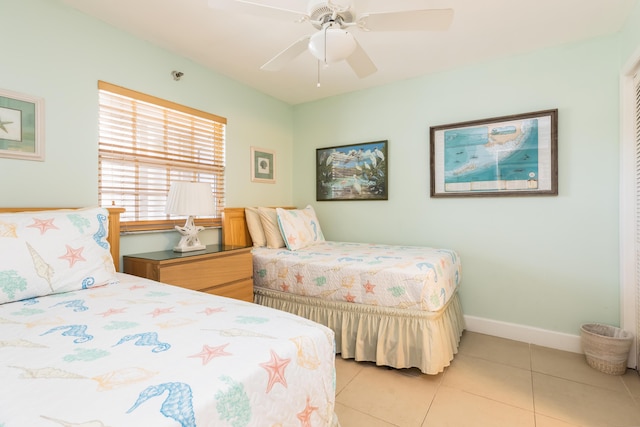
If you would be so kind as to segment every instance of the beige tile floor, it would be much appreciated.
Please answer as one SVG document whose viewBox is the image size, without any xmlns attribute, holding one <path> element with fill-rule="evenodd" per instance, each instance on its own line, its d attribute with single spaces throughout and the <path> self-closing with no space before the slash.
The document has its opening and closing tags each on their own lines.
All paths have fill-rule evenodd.
<svg viewBox="0 0 640 427">
<path fill-rule="evenodd" d="M 583 355 L 465 331 L 462 337 L 458 353 L 443 373 L 434 376 L 424 375 L 417 369 L 396 370 L 336 357 L 337 382 L 336 411 L 342 427 L 468 427 L 521 427 L 640 426 L 640 377 L 634 369 L 621 376 L 613 376 L 602 373 L 588 366 Z"/>
</svg>

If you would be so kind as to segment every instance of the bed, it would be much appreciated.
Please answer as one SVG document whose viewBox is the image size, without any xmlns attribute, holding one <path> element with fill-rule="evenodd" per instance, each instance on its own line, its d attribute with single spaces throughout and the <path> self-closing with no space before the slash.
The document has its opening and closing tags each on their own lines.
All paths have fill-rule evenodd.
<svg viewBox="0 0 640 427">
<path fill-rule="evenodd" d="M 157 427 L 340 426 L 334 412 L 335 390 L 335 366 L 334 333 L 328 328 L 292 314 L 247 302 L 201 293 L 117 272 L 113 260 L 119 260 L 119 214 L 123 209 L 25 210 L 0 208 L 0 427 L 40 427 L 72 426 L 101 427 L 152 426 Z"/>
<path fill-rule="evenodd" d="M 437 374 L 449 365 L 457 351 L 464 324 L 458 291 L 461 281 L 461 262 L 456 252 L 448 249 L 326 241 L 312 206 L 303 209 L 266 207 L 225 208 L 223 219 L 223 244 L 253 246 L 254 282 L 254 302 L 301 316 L 327 326 L 335 332 L 336 352 L 343 357 L 398 368 L 419 368 L 424 374 Z M 262 235 L 258 226 L 262 224 Z"/>
</svg>

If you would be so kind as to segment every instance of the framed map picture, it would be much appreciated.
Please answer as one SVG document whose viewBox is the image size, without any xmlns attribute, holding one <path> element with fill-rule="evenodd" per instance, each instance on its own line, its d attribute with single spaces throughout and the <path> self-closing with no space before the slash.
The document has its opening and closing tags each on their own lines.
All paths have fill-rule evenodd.
<svg viewBox="0 0 640 427">
<path fill-rule="evenodd" d="M 255 182 L 270 183 L 275 183 L 275 151 L 255 147 L 251 147 L 251 181 Z"/>
<path fill-rule="evenodd" d="M 430 161 L 431 197 L 494 196 L 558 195 L 557 136 L 557 109 L 430 127 Z"/>
<path fill-rule="evenodd" d="M 44 161 L 44 103 L 43 99 L 4 90 L 0 90 L 0 157 L 30 160 Z"/>
</svg>

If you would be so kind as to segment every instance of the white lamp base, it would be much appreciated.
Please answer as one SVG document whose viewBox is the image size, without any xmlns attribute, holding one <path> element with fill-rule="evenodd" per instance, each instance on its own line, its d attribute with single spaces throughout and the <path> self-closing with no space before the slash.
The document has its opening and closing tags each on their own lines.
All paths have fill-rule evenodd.
<svg viewBox="0 0 640 427">
<path fill-rule="evenodd" d="M 200 226 L 195 226 L 193 216 L 189 216 L 184 227 L 175 226 L 175 229 L 183 235 L 177 246 L 173 248 L 173 252 L 187 252 L 206 249 L 206 246 L 201 243 L 197 234 L 205 228 Z"/>
</svg>

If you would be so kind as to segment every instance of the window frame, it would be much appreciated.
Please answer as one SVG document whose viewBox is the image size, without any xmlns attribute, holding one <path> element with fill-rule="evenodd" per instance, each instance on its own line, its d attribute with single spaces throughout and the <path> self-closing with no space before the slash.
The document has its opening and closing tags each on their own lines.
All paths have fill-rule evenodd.
<svg viewBox="0 0 640 427">
<path fill-rule="evenodd" d="M 171 216 L 158 209 L 164 206 L 172 181 L 194 181 L 211 182 L 217 213 L 211 217 L 196 218 L 196 224 L 205 227 L 221 227 L 225 202 L 225 150 L 226 118 L 102 81 L 98 81 L 99 98 L 98 197 L 100 205 L 115 205 L 127 209 L 122 216 L 122 232 L 137 232 L 167 230 L 183 225 L 185 216 Z M 155 131 L 154 138 L 144 139 L 144 132 L 134 131 L 140 123 L 151 124 Z M 130 130 L 130 136 L 115 138 L 115 130 Z M 184 130 L 187 122 L 197 123 L 197 129 L 190 133 Z M 124 119 L 123 125 L 113 123 L 115 114 Z M 138 112 L 148 109 L 159 116 L 153 117 Z M 128 174 L 123 172 L 118 186 L 119 169 L 128 170 Z M 157 174 L 149 178 L 143 178 L 150 170 Z M 143 182 L 157 181 L 157 185 L 148 185 Z M 149 146 L 165 148 L 151 150 Z M 113 107 L 119 103 L 126 108 Z M 176 138 L 176 128 L 180 135 Z M 111 168 L 110 173 L 102 173 Z M 205 157 L 199 156 L 204 151 Z"/>
</svg>

